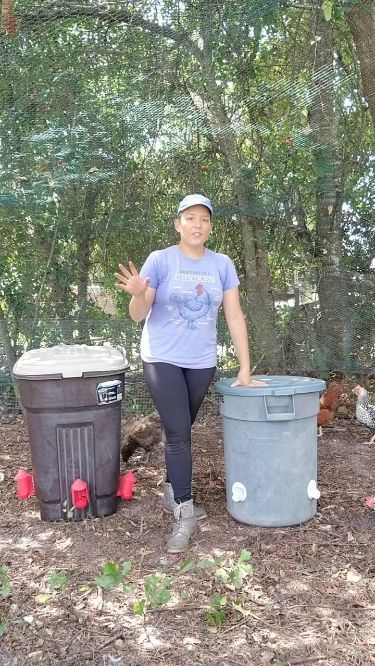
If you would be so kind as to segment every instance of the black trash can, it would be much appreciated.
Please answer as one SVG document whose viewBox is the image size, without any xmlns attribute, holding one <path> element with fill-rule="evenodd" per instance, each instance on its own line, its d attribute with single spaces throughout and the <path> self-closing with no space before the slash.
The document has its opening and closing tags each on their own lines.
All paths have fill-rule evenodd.
<svg viewBox="0 0 375 666">
<path fill-rule="evenodd" d="M 129 364 L 121 351 L 110 346 L 60 345 L 54 347 L 37 349 L 26 352 L 16 363 L 12 371 L 19 387 L 21 404 L 25 407 L 29 434 L 35 491 L 39 501 L 42 520 L 80 520 L 90 517 L 106 516 L 115 513 L 117 508 L 117 489 L 120 467 L 121 403 L 124 393 L 124 376 Z"/>
</svg>

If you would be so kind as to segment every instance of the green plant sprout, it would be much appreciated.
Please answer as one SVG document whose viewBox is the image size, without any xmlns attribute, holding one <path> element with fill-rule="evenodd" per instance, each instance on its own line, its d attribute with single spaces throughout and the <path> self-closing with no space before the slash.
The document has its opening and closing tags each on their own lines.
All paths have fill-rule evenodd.
<svg viewBox="0 0 375 666">
<path fill-rule="evenodd" d="M 63 589 L 67 586 L 69 581 L 69 577 L 67 573 L 63 571 L 59 570 L 54 570 L 51 574 L 48 581 L 48 585 L 51 591 L 57 590 L 59 589 Z"/>
<path fill-rule="evenodd" d="M 122 566 L 110 561 L 104 563 L 101 574 L 95 578 L 95 584 L 99 587 L 110 590 L 118 586 L 122 583 L 124 578 L 132 569 L 132 565 L 130 561 L 124 562 Z M 123 583 L 124 591 L 128 593 L 132 591 L 131 585 Z"/>
<path fill-rule="evenodd" d="M 146 577 L 144 584 L 145 598 L 141 600 L 136 601 L 133 607 L 133 611 L 135 615 L 139 615 L 145 617 L 148 609 L 166 605 L 170 601 L 172 594 L 170 588 L 173 582 L 173 578 L 169 578 L 164 574 L 159 574 L 158 573 Z"/>
<path fill-rule="evenodd" d="M 0 595 L 4 598 L 8 598 L 11 594 L 11 588 L 8 573 L 8 567 L 4 565 L 0 565 Z"/>
</svg>

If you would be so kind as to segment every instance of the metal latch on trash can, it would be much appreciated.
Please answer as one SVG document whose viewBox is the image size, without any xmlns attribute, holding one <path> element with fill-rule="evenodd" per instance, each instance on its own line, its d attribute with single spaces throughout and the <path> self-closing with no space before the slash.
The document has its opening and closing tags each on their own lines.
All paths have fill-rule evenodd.
<svg viewBox="0 0 375 666">
<path fill-rule="evenodd" d="M 97 386 L 97 397 L 99 405 L 104 404 L 109 404 L 121 401 L 123 396 L 122 393 L 122 382 L 119 380 L 110 381 L 102 382 Z"/>
</svg>

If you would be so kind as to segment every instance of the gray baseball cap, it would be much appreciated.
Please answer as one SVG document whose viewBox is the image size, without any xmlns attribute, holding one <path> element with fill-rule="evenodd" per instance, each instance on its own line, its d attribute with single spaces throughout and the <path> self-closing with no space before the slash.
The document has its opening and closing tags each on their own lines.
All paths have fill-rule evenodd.
<svg viewBox="0 0 375 666">
<path fill-rule="evenodd" d="M 192 194 L 186 196 L 180 203 L 178 209 L 177 214 L 179 214 L 188 208 L 195 205 L 202 205 L 206 207 L 210 212 L 213 216 L 213 207 L 211 201 L 206 197 L 202 195 L 198 194 Z"/>
</svg>

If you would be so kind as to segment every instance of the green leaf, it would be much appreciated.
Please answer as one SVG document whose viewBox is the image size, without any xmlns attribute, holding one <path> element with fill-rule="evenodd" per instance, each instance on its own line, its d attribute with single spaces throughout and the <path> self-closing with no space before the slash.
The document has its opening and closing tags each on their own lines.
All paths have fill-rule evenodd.
<svg viewBox="0 0 375 666">
<path fill-rule="evenodd" d="M 173 584 L 174 580 L 174 579 L 170 577 L 166 577 L 164 580 L 164 587 L 169 588 Z"/>
<path fill-rule="evenodd" d="M 107 589 L 112 589 L 120 584 L 122 579 L 122 573 L 120 572 L 118 567 L 115 563 L 108 561 L 103 565 L 102 572 L 100 576 L 95 578 L 95 584 L 100 587 Z"/>
<path fill-rule="evenodd" d="M 105 589 L 112 589 L 117 586 L 116 585 L 116 584 L 113 577 L 109 575 L 101 575 L 95 578 L 95 584 L 99 587 L 101 587 Z"/>
<path fill-rule="evenodd" d="M 206 621 L 210 624 L 215 626 L 219 628 L 221 627 L 226 618 L 226 615 L 224 611 L 220 610 L 215 610 L 211 611 L 207 611 L 204 616 Z"/>
<path fill-rule="evenodd" d="M 133 593 L 135 588 L 134 584 L 129 583 L 123 585 L 123 589 L 124 593 L 128 594 L 132 594 Z"/>
<path fill-rule="evenodd" d="M 166 604 L 171 599 L 172 593 L 167 589 L 173 584 L 173 579 L 165 576 L 165 574 L 156 574 L 147 577 L 144 584 L 146 597 L 151 606 L 154 607 Z"/>
<path fill-rule="evenodd" d="M 194 563 L 193 559 L 190 558 L 184 562 L 183 563 L 180 570 L 181 573 L 185 573 L 189 571 L 194 568 Z"/>
<path fill-rule="evenodd" d="M 206 569 L 214 567 L 215 564 L 213 560 L 207 559 L 203 559 L 198 561 L 197 566 L 200 569 Z"/>
<path fill-rule="evenodd" d="M 124 576 L 128 574 L 131 571 L 132 567 L 132 563 L 129 561 L 125 561 L 122 567 L 122 575 Z"/>
<path fill-rule="evenodd" d="M 8 574 L 8 567 L 4 565 L 0 565 L 0 595 L 5 598 L 9 597 L 11 594 L 11 589 Z"/>
<path fill-rule="evenodd" d="M 219 611 L 222 607 L 227 605 L 227 597 L 224 595 L 217 595 L 212 599 L 211 606 L 215 609 Z"/>
<path fill-rule="evenodd" d="M 68 510 L 67 511 L 67 519 L 70 520 L 74 517 L 74 512 L 76 507 L 74 506 L 73 506 Z"/>
<path fill-rule="evenodd" d="M 242 549 L 240 553 L 239 560 L 240 562 L 244 562 L 248 561 L 252 559 L 252 553 L 249 551 L 245 549 Z"/>
<path fill-rule="evenodd" d="M 321 6 L 324 16 L 325 20 L 328 22 L 331 20 L 332 16 L 333 5 L 333 1 L 331 0 L 323 0 L 322 6 Z"/>
<path fill-rule="evenodd" d="M 167 604 L 170 600 L 172 596 L 172 594 L 169 590 L 165 589 L 160 589 L 153 595 L 149 598 L 150 603 L 152 607 L 162 606 Z"/>
<path fill-rule="evenodd" d="M 230 576 L 230 574 L 223 568 L 219 568 L 215 573 L 216 577 L 224 583 L 225 583 L 229 580 Z"/>
<path fill-rule="evenodd" d="M 182 600 L 186 600 L 190 598 L 191 596 L 191 592 L 188 590 L 183 590 L 180 592 L 180 596 Z"/>
<path fill-rule="evenodd" d="M 2 637 L 6 632 L 6 624 L 5 620 L 1 615 L 0 618 L 0 637 Z"/>
<path fill-rule="evenodd" d="M 233 586 L 237 589 L 241 588 L 243 584 L 243 578 L 239 570 L 235 569 L 236 570 L 231 571 L 229 576 L 229 580 Z"/>
<path fill-rule="evenodd" d="M 118 576 L 119 574 L 119 569 L 117 564 L 113 562 L 109 561 L 107 561 L 103 566 L 102 573 L 106 575 L 110 575 L 114 577 Z"/>
<path fill-rule="evenodd" d="M 56 570 L 51 575 L 48 582 L 49 587 L 51 590 L 60 589 L 61 589 L 67 586 L 68 582 L 68 576 L 64 571 Z"/>
<path fill-rule="evenodd" d="M 141 600 L 134 603 L 133 608 L 133 613 L 136 615 L 141 616 L 146 614 L 146 602 L 145 600 Z"/>
<path fill-rule="evenodd" d="M 163 579 L 161 575 L 157 574 L 146 577 L 144 584 L 146 596 L 147 597 L 149 597 L 153 595 L 161 583 Z"/>
</svg>

